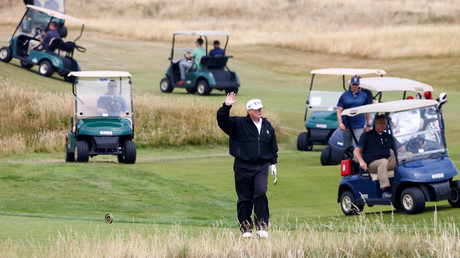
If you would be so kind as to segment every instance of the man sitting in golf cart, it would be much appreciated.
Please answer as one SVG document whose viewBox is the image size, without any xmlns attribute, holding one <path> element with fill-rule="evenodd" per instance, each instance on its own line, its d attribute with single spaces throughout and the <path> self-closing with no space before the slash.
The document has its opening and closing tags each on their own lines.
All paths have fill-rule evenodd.
<svg viewBox="0 0 460 258">
<path fill-rule="evenodd" d="M 199 70 L 203 69 L 200 63 L 201 57 L 206 56 L 206 50 L 202 47 L 203 43 L 203 39 L 199 38 L 195 41 L 196 47 L 191 53 L 185 52 L 184 55 L 186 59 L 181 60 L 179 63 L 180 72 L 181 80 L 177 82 L 177 85 L 181 85 L 187 83 L 185 82 L 186 78 L 186 71 L 189 70 L 194 69 Z"/>
<path fill-rule="evenodd" d="M 99 98 L 97 104 L 97 111 L 103 115 L 101 116 L 119 116 L 122 114 L 129 114 L 129 108 L 127 104 L 125 99 L 117 94 L 117 82 L 114 80 L 110 80 L 108 84 L 108 92 L 104 95 Z"/>
<path fill-rule="evenodd" d="M 37 39 L 41 40 L 39 41 L 40 42 L 31 40 L 29 43 L 29 54 L 31 49 L 35 49 L 38 47 L 42 50 L 46 50 L 46 51 L 50 50 L 50 45 L 53 39 L 54 40 L 60 40 L 61 36 L 57 28 L 58 26 L 56 21 L 52 21 L 49 25 L 49 28 L 47 32 L 42 34 L 43 35 L 37 35 Z"/>
<path fill-rule="evenodd" d="M 391 193 L 385 189 L 390 186 L 389 177 L 389 172 L 395 169 L 396 159 L 394 153 L 395 147 L 393 137 L 384 131 L 387 127 L 387 120 L 385 115 L 376 115 L 374 122 L 374 128 L 370 131 L 362 134 L 354 151 L 354 155 L 362 169 L 366 171 L 367 170 L 371 173 L 378 174 L 379 183 L 382 191 L 382 198 L 391 199 Z M 398 151 L 405 152 L 405 147 L 400 145 Z"/>
</svg>

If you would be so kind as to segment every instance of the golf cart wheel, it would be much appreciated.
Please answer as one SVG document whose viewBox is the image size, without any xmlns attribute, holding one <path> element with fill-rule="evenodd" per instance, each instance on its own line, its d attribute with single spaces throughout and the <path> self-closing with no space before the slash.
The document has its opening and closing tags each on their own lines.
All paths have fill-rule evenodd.
<svg viewBox="0 0 460 258">
<path fill-rule="evenodd" d="M 76 142 L 75 151 L 75 160 L 78 162 L 88 162 L 89 158 L 89 147 L 87 142 L 85 141 L 78 141 Z"/>
<path fill-rule="evenodd" d="M 25 61 L 20 61 L 22 67 L 26 69 L 30 69 L 33 65 Z"/>
<path fill-rule="evenodd" d="M 199 95 L 209 95 L 211 91 L 211 89 L 208 84 L 206 80 L 201 80 L 199 81 L 198 82 L 196 88 Z"/>
<path fill-rule="evenodd" d="M 187 87 L 186 90 L 189 94 L 195 94 L 197 91 L 196 87 Z"/>
<path fill-rule="evenodd" d="M 66 142 L 65 149 L 65 161 L 68 162 L 74 162 L 75 160 L 75 155 L 74 153 L 69 151 L 67 143 Z"/>
<path fill-rule="evenodd" d="M 12 51 L 10 47 L 2 47 L 0 50 L 0 61 L 6 62 L 10 62 L 12 58 Z"/>
<path fill-rule="evenodd" d="M 166 76 L 165 78 L 163 78 L 160 82 L 160 90 L 163 92 L 167 93 L 171 93 L 173 90 L 173 88 L 170 81 Z"/>
<path fill-rule="evenodd" d="M 328 165 L 332 165 L 331 162 L 331 147 L 332 146 L 328 145 L 323 150 L 321 154 L 320 160 L 322 165 L 324 166 Z"/>
<path fill-rule="evenodd" d="M 40 75 L 47 77 L 50 77 L 53 72 L 53 68 L 51 64 L 48 60 L 43 60 L 45 61 L 40 62 L 39 67 L 39 71 Z"/>
<path fill-rule="evenodd" d="M 349 191 L 345 191 L 341 196 L 340 201 L 341 207 L 344 214 L 348 216 L 351 215 L 356 215 L 362 212 L 364 206 L 362 205 L 357 205 L 355 199 L 354 195 Z"/>
<path fill-rule="evenodd" d="M 411 214 L 415 214 L 420 213 L 424 210 L 425 206 L 425 197 L 423 193 L 419 188 L 413 187 L 409 187 L 402 192 L 400 201 L 403 209 L 406 213 Z"/>
<path fill-rule="evenodd" d="M 134 142 L 130 140 L 128 140 L 124 142 L 123 155 L 123 163 L 128 164 L 134 164 L 136 160 L 136 146 Z"/>
<path fill-rule="evenodd" d="M 299 134 L 297 141 L 297 149 L 303 151 L 311 151 L 313 147 L 313 146 L 309 132 L 303 132 Z"/>
<path fill-rule="evenodd" d="M 452 182 L 451 183 L 451 198 L 448 200 L 451 206 L 457 208 L 455 207 L 460 207 L 460 181 L 454 181 Z"/>
<path fill-rule="evenodd" d="M 123 163 L 124 161 L 124 159 L 123 154 L 118 154 L 117 157 L 117 159 L 119 163 Z"/>
<path fill-rule="evenodd" d="M 239 88 L 238 87 L 236 88 L 229 88 L 225 89 L 225 91 L 227 94 L 233 92 L 236 94 L 238 93 Z"/>
</svg>

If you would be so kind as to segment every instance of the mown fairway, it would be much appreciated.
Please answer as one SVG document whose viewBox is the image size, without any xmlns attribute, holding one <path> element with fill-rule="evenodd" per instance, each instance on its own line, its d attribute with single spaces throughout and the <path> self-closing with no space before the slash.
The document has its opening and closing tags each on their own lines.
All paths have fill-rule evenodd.
<svg viewBox="0 0 460 258">
<path fill-rule="evenodd" d="M 178 225 L 192 236 L 202 236 L 203 231 L 210 229 L 214 237 L 229 233 L 238 237 L 236 222 L 236 204 L 231 157 L 226 146 L 210 146 L 139 148 L 137 162 L 133 165 L 119 165 L 114 157 L 95 157 L 85 164 L 65 163 L 63 150 L 4 156 L 0 156 L 0 241 L 14 251 L 14 244 L 26 242 L 53 245 L 60 234 L 81 234 L 103 239 L 113 237 L 115 231 L 124 236 L 134 232 L 144 235 L 165 233 Z M 385 60 L 312 53 L 277 47 L 256 45 L 232 46 L 232 38 L 227 53 L 234 56 L 228 66 L 239 73 L 242 84 L 236 104 L 242 106 L 251 98 L 261 98 L 268 111 L 276 115 L 282 128 L 278 138 L 280 147 L 278 170 L 278 185 L 274 186 L 270 176 L 268 193 L 272 225 L 276 236 L 283 237 L 290 232 L 300 231 L 326 233 L 320 239 L 329 239 L 329 234 L 338 231 L 339 240 L 345 230 L 333 228 L 355 223 L 357 219 L 344 216 L 337 202 L 337 189 L 340 178 L 339 166 L 322 167 L 319 160 L 322 147 L 316 146 L 312 152 L 298 152 L 295 145 L 298 133 L 305 131 L 303 117 L 311 69 L 337 67 L 382 68 L 390 75 L 410 78 L 433 85 L 435 98 L 443 91 L 448 92 L 448 101 L 444 109 L 447 142 L 452 160 L 460 167 L 460 125 L 458 121 L 460 90 L 459 57 L 449 55 L 437 58 L 414 58 Z M 84 54 L 76 52 L 75 56 L 85 70 L 127 70 L 133 75 L 134 105 L 136 110 L 136 97 L 157 97 L 164 101 L 198 102 L 208 104 L 217 110 L 226 97 L 222 92 L 214 91 L 207 97 L 187 95 L 185 90 L 177 89 L 171 94 L 160 93 L 159 82 L 167 69 L 170 43 L 131 40 L 106 33 L 87 31 L 79 42 L 89 50 Z M 388 232 L 379 227 L 376 232 L 403 235 L 407 227 L 426 230 L 431 233 L 440 221 L 449 221 L 449 225 L 458 226 L 459 209 L 452 209 L 446 200 L 438 203 L 428 203 L 424 213 L 410 216 L 400 212 L 393 212 L 390 206 L 365 207 L 366 216 L 372 220 L 383 212 L 379 221 L 394 226 Z M 45 78 L 38 75 L 36 66 L 29 71 L 22 68 L 16 59 L 8 64 L 0 62 L 0 80 L 6 78 L 30 91 L 69 93 L 72 85 L 64 82 L 61 77 Z M 0 30 L 0 45 L 5 46 L 14 29 L 13 25 L 1 25 Z M 108 225 L 103 220 L 106 213 L 114 214 L 114 224 Z M 173 255 L 188 254 L 186 249 L 166 254 Z M 458 238 L 458 228 L 445 230 Z M 187 105 L 176 108 L 187 112 Z M 67 128 L 58 136 L 64 138 Z M 362 255 L 377 255 L 371 252 Z"/>
</svg>

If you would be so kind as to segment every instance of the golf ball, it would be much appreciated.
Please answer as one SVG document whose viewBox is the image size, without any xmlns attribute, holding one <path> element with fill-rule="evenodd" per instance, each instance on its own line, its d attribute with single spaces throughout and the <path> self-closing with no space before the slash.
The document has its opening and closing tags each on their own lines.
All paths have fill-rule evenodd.
<svg viewBox="0 0 460 258">
<path fill-rule="evenodd" d="M 105 215 L 105 222 L 109 224 L 111 224 L 113 221 L 113 216 L 109 213 Z"/>
</svg>

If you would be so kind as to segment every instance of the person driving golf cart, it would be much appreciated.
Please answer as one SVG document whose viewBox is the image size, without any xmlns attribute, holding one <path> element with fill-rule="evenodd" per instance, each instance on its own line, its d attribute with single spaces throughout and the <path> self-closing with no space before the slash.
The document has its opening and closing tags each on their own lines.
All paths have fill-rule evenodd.
<svg viewBox="0 0 460 258">
<path fill-rule="evenodd" d="M 61 36 L 57 28 L 58 26 L 57 22 L 55 21 L 51 21 L 49 25 L 49 30 L 45 33 L 44 34 L 43 30 L 41 34 L 36 36 L 36 38 L 40 41 L 35 41 L 33 40 L 29 41 L 29 50 L 28 52 L 29 54 L 31 49 L 50 51 L 55 50 L 50 48 L 51 44 L 52 41 L 61 39 Z"/>
<path fill-rule="evenodd" d="M 104 95 L 100 96 L 97 103 L 97 111 L 103 115 L 101 116 L 119 116 L 123 114 L 129 113 L 129 108 L 127 104 L 125 99 L 121 96 L 117 94 L 117 82 L 114 80 L 110 80 L 108 84 L 108 92 Z"/>
<path fill-rule="evenodd" d="M 206 51 L 202 46 L 204 41 L 200 38 L 198 38 L 195 43 L 196 44 L 196 48 L 190 53 L 188 52 L 184 52 L 185 59 L 181 60 L 179 63 L 180 72 L 181 80 L 177 82 L 177 85 L 181 85 L 187 83 L 185 82 L 186 78 L 186 72 L 191 70 L 193 69 L 197 70 L 201 70 L 202 68 L 201 64 L 200 63 L 201 57 L 206 56 Z"/>
</svg>

